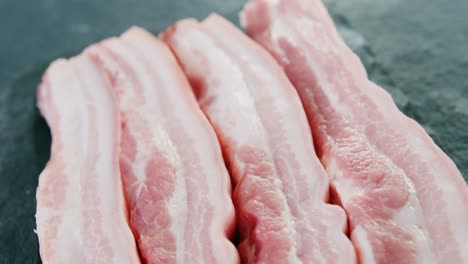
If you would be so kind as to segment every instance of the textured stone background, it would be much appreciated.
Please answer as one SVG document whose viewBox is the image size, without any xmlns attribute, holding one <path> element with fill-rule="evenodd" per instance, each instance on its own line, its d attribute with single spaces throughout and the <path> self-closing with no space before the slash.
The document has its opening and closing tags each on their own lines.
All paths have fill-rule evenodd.
<svg viewBox="0 0 468 264">
<path fill-rule="evenodd" d="M 237 23 L 237 14 L 243 4 L 242 0 L 184 0 L 180 1 L 162 0 L 123 0 L 105 1 L 83 0 L 42 0 L 28 1 L 0 0 L 0 212 L 0 263 L 39 263 L 37 239 L 34 233 L 35 191 L 38 175 L 48 159 L 50 143 L 50 135 L 46 124 L 40 117 L 35 106 L 35 89 L 45 68 L 54 58 L 76 54 L 90 43 L 120 33 L 133 24 L 142 26 L 156 33 L 183 17 L 203 18 L 211 12 L 217 12 Z M 369 71 L 370 78 L 383 86 L 393 95 L 400 109 L 421 123 L 435 140 L 455 161 L 466 179 L 468 172 L 468 18 L 468 0 L 349 0 L 345 1 L 327 0 L 327 4 L 345 39 L 360 56 Z"/>
</svg>

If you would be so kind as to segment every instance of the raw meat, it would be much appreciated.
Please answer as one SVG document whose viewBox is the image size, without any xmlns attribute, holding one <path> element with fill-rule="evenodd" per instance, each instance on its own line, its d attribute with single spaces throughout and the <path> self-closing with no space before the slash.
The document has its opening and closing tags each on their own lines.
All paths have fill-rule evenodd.
<svg viewBox="0 0 468 264">
<path fill-rule="evenodd" d="M 43 81 L 38 90 L 38 104 L 42 114 L 50 126 L 53 139 L 50 160 L 40 176 L 37 192 L 37 231 L 40 247 L 40 252 L 43 263 L 140 263 L 134 239 L 127 222 L 127 217 L 118 163 L 118 159 L 120 131 L 119 116 L 116 99 L 111 92 L 109 83 L 101 71 L 86 53 L 69 60 L 60 59 L 52 63 L 43 77 Z"/>
<path fill-rule="evenodd" d="M 214 131 L 198 106 L 187 80 L 167 46 L 142 29 L 132 28 L 119 38 L 109 39 L 86 50 L 107 73 L 114 89 L 119 95 L 122 118 L 122 134 L 120 164 L 130 218 L 130 223 L 139 247 L 143 260 L 147 263 L 238 263 L 239 259 L 236 249 L 229 239 L 235 229 L 235 216 L 231 196 L 231 184 Z"/>
<path fill-rule="evenodd" d="M 337 206 L 327 204 L 329 183 L 325 171 L 316 156 L 307 120 L 298 95 L 280 67 L 268 53 L 224 19 L 216 15 L 212 15 L 200 24 L 193 20 L 181 21 L 163 35 L 178 58 L 191 82 L 200 105 L 216 130 L 222 145 L 235 187 L 233 197 L 236 208 L 241 241 L 238 249 L 243 263 L 354 263 L 356 259 L 354 248 L 344 233 L 346 226 L 346 217 L 343 210 Z"/>
<path fill-rule="evenodd" d="M 362 263 L 468 263 L 468 189 L 454 163 L 438 148 L 420 125 L 400 112 L 389 95 L 382 89 L 368 80 L 365 70 L 359 59 L 346 45 L 338 34 L 322 2 L 318 0 L 256 0 L 248 3 L 241 15 L 241 22 L 250 36 L 267 48 L 280 62 L 299 93 L 311 126 L 319 156 L 331 179 L 336 201 L 344 207 L 349 217 L 351 237 Z"/>
</svg>

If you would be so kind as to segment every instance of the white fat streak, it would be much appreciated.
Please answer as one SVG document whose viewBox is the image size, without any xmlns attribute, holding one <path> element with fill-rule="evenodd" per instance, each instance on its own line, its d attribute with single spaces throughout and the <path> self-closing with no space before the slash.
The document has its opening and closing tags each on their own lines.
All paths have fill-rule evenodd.
<svg viewBox="0 0 468 264">
<path fill-rule="evenodd" d="M 468 214 L 467 205 L 463 203 L 465 200 L 462 193 L 458 189 L 457 183 L 453 181 L 453 178 L 447 175 L 447 170 L 444 165 L 455 172 L 459 173 L 452 161 L 442 153 L 443 156 L 435 154 L 433 149 L 427 146 L 426 138 L 421 138 L 416 132 L 414 128 L 410 128 L 409 130 L 413 130 L 411 134 L 416 134 L 411 139 L 407 141 L 411 149 L 416 150 L 418 155 L 422 155 L 427 162 L 426 165 L 434 172 L 432 179 L 437 187 L 441 190 L 442 194 L 441 198 L 445 203 L 446 208 L 447 206 L 448 219 L 452 233 L 458 246 L 459 254 L 464 261 L 468 261 L 468 223 L 467 225 Z M 439 216 L 434 215 L 432 216 L 427 216 L 429 221 Z M 440 163 L 447 163 L 443 165 Z M 442 161 L 441 159 L 447 159 Z"/>
<path fill-rule="evenodd" d="M 311 47 L 313 47 L 321 53 L 326 54 L 336 54 L 338 51 L 334 48 L 333 41 L 327 34 L 316 34 L 319 32 L 326 32 L 325 26 L 320 22 L 315 21 L 305 16 L 301 16 L 292 18 L 289 16 L 290 19 L 288 20 L 292 26 L 296 29 L 302 29 L 297 31 L 301 34 L 306 43 Z"/>
<path fill-rule="evenodd" d="M 313 30 L 321 27 L 321 25 L 303 17 L 290 19 L 279 15 L 274 21 L 271 28 L 271 40 L 274 50 L 280 54 L 284 64 L 288 64 L 291 63 L 279 45 L 279 40 L 282 38 L 287 39 L 290 44 L 300 49 L 295 39 L 302 37 L 306 40 L 308 45 L 317 46 L 314 42 L 314 34 L 310 33 Z M 339 108 L 342 113 L 350 113 L 345 104 L 341 104 L 338 93 L 328 93 L 327 97 L 331 105 L 334 105 Z M 314 100 L 314 94 L 312 88 L 307 88 L 303 92 L 310 101 Z M 294 28 L 300 28 L 301 36 L 296 35 L 294 31 L 290 30 L 288 24 L 292 24 Z M 321 82 L 323 87 L 331 87 L 331 85 L 327 79 L 322 79 Z M 322 47 L 318 47 L 324 52 L 334 52 L 333 50 L 326 47 Z M 305 54 L 309 62 L 314 60 L 309 57 L 308 53 Z M 320 69 L 316 69 L 313 71 L 320 73 Z M 326 38 L 324 35 L 322 38 Z"/>
<path fill-rule="evenodd" d="M 333 43 L 334 41 L 326 34 L 321 34 L 317 33 L 326 31 L 323 24 L 303 16 L 296 18 L 284 18 L 289 22 L 292 26 L 294 28 L 303 30 L 298 30 L 300 36 L 295 36 L 293 32 L 287 33 L 284 33 L 293 37 L 288 37 L 288 39 L 295 39 L 301 36 L 309 47 L 313 47 L 319 52 L 323 54 L 330 54 L 330 56 L 334 56 L 338 52 Z M 353 120 L 351 108 L 346 104 L 341 103 L 339 93 L 332 92 L 328 92 L 327 97 L 331 104 L 338 108 L 340 113 L 346 116 L 346 120 Z M 323 89 L 333 91 L 334 89 L 327 78 L 322 78 L 321 82 Z M 315 58 L 311 58 L 309 53 L 308 52 L 304 53 L 311 66 Z M 344 81 L 340 89 L 349 90 L 349 84 Z M 317 68 L 313 70 L 319 75 L 326 76 L 326 74 L 322 74 L 320 69 Z M 335 75 L 341 76 L 343 72 L 336 72 Z M 312 93 L 312 89 L 308 89 L 308 92 Z"/>
<path fill-rule="evenodd" d="M 371 264 L 375 264 L 376 262 L 375 258 L 374 257 L 372 248 L 366 232 L 361 226 L 357 226 L 354 230 L 351 235 L 351 238 L 354 244 L 355 244 L 359 251 L 359 258 L 361 263 Z"/>
<path fill-rule="evenodd" d="M 96 139 L 98 146 L 89 146 L 93 148 L 98 148 L 98 154 L 94 169 L 97 175 L 96 187 L 100 201 L 99 207 L 104 223 L 101 223 L 101 227 L 113 250 L 114 256 L 114 261 L 133 262 L 137 260 L 135 243 L 129 227 L 126 221 L 123 191 L 120 180 L 120 173 L 114 169 L 119 160 L 113 155 L 118 155 L 117 149 L 114 145 L 114 139 L 108 135 L 115 135 L 114 129 L 120 127 L 120 124 L 114 124 L 118 106 L 114 106 L 111 93 L 109 87 L 105 87 L 105 81 L 103 76 L 95 68 L 89 57 L 83 55 L 83 57 L 79 57 L 80 61 L 78 66 L 81 68 L 81 75 L 83 79 L 82 89 L 86 89 L 89 94 L 91 101 L 88 102 L 94 105 L 95 109 L 95 113 L 88 113 L 95 116 L 97 138 Z M 96 135 L 87 135 L 94 138 Z"/>
<path fill-rule="evenodd" d="M 271 68 L 276 67 L 274 59 L 271 65 L 256 66 L 263 62 L 253 60 L 256 55 L 254 50 L 246 48 L 243 50 L 238 50 L 247 66 L 264 82 L 264 87 L 271 87 L 267 89 L 263 89 L 251 88 L 258 105 L 261 99 L 266 98 L 273 100 L 272 105 L 281 113 L 286 113 L 283 120 L 278 120 L 286 131 L 287 136 L 281 139 L 290 142 L 286 144 L 291 147 L 293 153 L 294 153 L 300 167 L 301 175 L 294 175 L 289 163 L 286 164 L 288 167 L 290 178 L 294 180 L 294 186 L 297 186 L 296 178 L 301 177 L 302 184 L 308 186 L 312 193 L 317 193 L 317 188 L 326 186 L 320 184 L 329 180 L 325 176 L 324 171 L 317 171 L 317 169 L 323 170 L 313 148 L 313 144 L 311 134 L 309 131 L 308 122 L 300 100 L 294 88 L 285 75 L 282 81 L 283 76 L 279 76 L 272 74 Z M 280 150 L 286 143 L 276 144 L 276 148 L 272 150 L 273 153 Z M 307 203 L 316 203 L 316 195 L 310 195 Z M 293 196 L 292 202 L 299 200 L 298 191 L 293 194 L 286 194 Z M 299 104 L 299 108 L 293 107 L 291 108 L 290 103 Z M 310 172 L 314 172 L 313 177 L 306 177 Z M 267 93 L 268 97 L 259 93 Z M 288 89 L 292 90 L 290 95 Z M 289 83 L 290 87 L 283 87 L 288 85 Z M 283 74 L 282 69 L 279 73 Z M 301 211 L 305 208 L 300 207 Z M 290 99 L 284 99 L 289 97 Z"/>
<path fill-rule="evenodd" d="M 74 162 L 64 162 L 65 166 L 63 174 L 58 176 L 68 178 L 67 190 L 63 199 L 63 211 L 57 211 L 51 208 L 40 207 L 38 218 L 38 222 L 42 222 L 47 229 L 48 221 L 55 216 L 62 214 L 62 218 L 57 228 L 57 238 L 54 242 L 54 257 L 49 261 L 54 261 L 63 262 L 72 259 L 80 259 L 83 253 L 81 251 L 83 239 L 81 227 L 82 227 L 82 218 L 80 213 L 82 205 L 80 197 L 81 189 L 81 167 L 83 154 L 86 148 L 85 144 L 80 144 L 86 137 L 86 133 L 88 126 L 86 111 L 84 104 L 78 104 L 75 102 L 85 102 L 71 67 L 70 62 L 64 60 L 55 62 L 48 71 L 48 75 L 50 82 L 47 93 L 50 93 L 51 101 L 46 104 L 54 104 L 57 109 L 60 113 L 60 122 L 56 123 L 59 128 L 53 128 L 61 132 L 58 134 L 54 134 L 53 137 L 60 137 L 63 144 L 63 148 L 62 153 L 54 153 L 54 155 L 59 154 L 63 158 L 73 157 Z M 80 126 L 82 118 L 85 119 L 84 125 Z M 51 177 L 50 172 L 46 171 L 46 177 Z M 68 120 L 78 120 L 78 122 L 69 123 Z M 80 140 L 75 137 L 77 132 Z M 41 234 L 46 230 L 40 230 Z M 47 241 L 48 244 L 53 241 Z"/>
<path fill-rule="evenodd" d="M 410 197 L 407 203 L 393 214 L 393 219 L 399 227 L 403 228 L 406 232 L 410 233 L 412 237 L 415 241 L 415 245 L 417 249 L 417 263 L 436 263 L 436 257 L 433 251 L 432 252 L 430 237 L 428 232 L 424 226 L 424 222 L 423 213 L 420 205 L 416 197 L 415 191 L 413 189 Z M 407 185 L 411 185 L 410 179 L 405 178 Z"/>
<path fill-rule="evenodd" d="M 272 22 L 271 29 L 271 37 L 273 41 L 272 41 L 271 45 L 273 45 L 273 49 L 280 57 L 284 64 L 289 65 L 287 64 L 291 64 L 291 62 L 282 49 L 279 44 L 279 39 L 283 37 L 286 34 L 284 33 L 289 31 L 289 30 L 285 23 L 284 24 L 281 20 L 279 14 L 276 19 Z M 293 41 L 293 39 L 292 39 L 287 40 L 290 41 L 292 45 L 296 46 L 298 44 Z"/>
<path fill-rule="evenodd" d="M 211 39 L 200 31 L 196 30 L 191 30 L 184 33 L 184 38 L 177 39 L 177 44 L 179 57 L 188 67 L 189 71 L 197 68 L 197 60 L 193 54 L 202 54 L 205 60 L 204 62 L 210 64 L 213 71 L 209 76 L 218 76 L 215 81 L 216 85 L 211 85 L 211 90 L 221 86 L 230 91 L 229 96 L 231 101 L 235 100 L 237 104 L 235 109 L 251 109 L 243 112 L 250 112 L 249 116 L 242 118 L 242 125 L 229 126 L 228 130 L 222 130 L 230 135 L 236 135 L 236 141 L 255 146 L 262 146 L 266 149 L 268 145 L 266 133 L 257 114 L 251 114 L 256 112 L 255 103 L 241 72 L 227 55 L 216 46 Z M 287 230 L 296 242 L 297 235 L 294 228 L 295 222 L 289 209 L 285 195 L 281 192 L 282 188 L 280 178 L 274 181 L 277 191 L 281 193 L 283 203 L 286 209 L 282 213 L 282 217 L 287 225 Z M 216 115 L 211 107 L 208 113 L 212 120 L 223 126 L 226 121 L 222 121 L 222 115 Z M 289 253 L 289 258 L 291 263 L 301 263 L 297 256 L 296 246 L 294 245 Z M 214 107 L 222 109 L 226 109 L 227 105 L 221 100 L 217 100 L 212 104 L 223 104 Z M 246 133 L 245 128 L 249 128 L 251 133 Z M 241 135 L 246 135 L 246 138 L 237 138 Z M 271 153 L 268 153 L 270 161 L 272 160 Z M 240 161 L 236 160 L 237 166 L 240 166 Z M 196 48 L 190 43 L 197 43 Z M 185 60 L 184 58 L 191 58 Z"/>
<path fill-rule="evenodd" d="M 158 144 L 162 145 L 162 149 L 167 149 L 167 157 L 176 168 L 175 190 L 168 202 L 168 210 L 172 220 L 171 231 L 176 237 L 176 261 L 179 263 L 183 263 L 185 258 L 185 225 L 187 221 L 187 214 L 188 210 L 187 205 L 187 193 L 184 176 L 188 173 L 183 166 L 181 158 L 178 153 L 176 147 L 172 141 L 170 141 L 167 131 L 163 130 L 164 135 L 159 136 L 161 140 Z M 152 98 L 157 99 L 161 97 L 163 101 L 165 97 L 161 95 L 161 91 L 180 90 L 176 88 L 173 88 L 176 83 L 166 77 L 172 75 L 173 69 L 168 68 L 163 63 L 165 59 L 161 51 L 151 46 L 142 45 L 137 47 L 143 55 L 148 54 L 151 59 L 147 61 L 155 71 L 159 73 L 158 77 L 160 81 L 158 89 L 155 89 L 154 84 L 146 86 L 144 90 L 146 98 Z M 157 112 L 161 114 L 161 110 Z M 148 72 L 145 74 L 152 74 Z M 162 121 L 162 116 L 160 121 Z"/>
<path fill-rule="evenodd" d="M 279 4 L 280 2 L 280 0 L 266 0 L 268 3 L 268 5 L 273 6 L 275 6 Z"/>
<path fill-rule="evenodd" d="M 227 171 L 216 173 L 212 173 L 209 168 L 205 168 L 205 176 L 210 177 L 204 181 L 209 185 L 209 191 L 207 195 L 215 199 L 210 199 L 216 211 L 213 216 L 210 235 L 214 242 L 213 246 L 217 248 L 222 252 L 232 253 L 226 250 L 226 242 L 218 243 L 224 234 L 225 224 L 233 209 L 231 205 L 227 208 L 226 203 L 232 203 L 227 191 L 230 185 L 229 178 Z M 183 32 L 180 37 L 178 32 L 172 36 L 176 39 L 177 47 L 177 54 L 180 60 L 187 66 L 187 70 L 193 74 L 193 70 L 198 71 L 203 69 L 197 65 L 203 65 L 208 62 L 202 59 L 201 53 L 197 53 L 197 48 L 201 46 L 200 44 L 205 42 L 204 37 L 192 30 L 192 31 Z M 219 100 L 212 102 L 215 108 L 220 107 L 216 114 L 208 109 L 205 109 L 214 122 L 223 116 L 230 115 L 235 113 L 239 114 L 231 105 L 225 104 L 221 106 Z M 197 152 L 202 153 L 204 146 L 213 145 L 213 141 L 208 137 L 204 137 L 197 140 Z M 230 95 L 243 103 L 247 107 L 249 99 L 240 89 Z M 213 158 L 217 159 L 221 157 L 221 152 L 218 157 L 212 157 L 215 155 L 201 155 L 202 159 L 201 165 L 213 162 Z M 223 124 L 223 129 L 234 130 L 240 129 L 227 118 Z M 226 79 L 220 78 L 219 87 L 227 87 L 231 85 L 236 88 L 237 82 L 228 83 L 222 82 Z M 252 129 L 256 125 L 248 118 L 244 118 L 246 127 Z M 193 75 L 200 76 L 205 75 L 209 82 L 217 81 L 207 77 L 215 75 L 197 72 Z M 226 263 L 234 261 L 235 256 L 230 255 L 229 260 L 225 259 L 218 260 Z M 259 130 L 254 128 L 252 133 L 258 134 Z M 192 44 L 194 41 L 198 43 L 195 48 Z M 237 134 L 242 135 L 242 131 L 238 130 Z M 215 163 L 223 163 L 221 159 Z M 220 197 L 226 198 L 219 201 Z M 193 117 L 194 121 L 199 117 Z M 217 75 L 218 78 L 223 75 Z M 207 133 L 203 131 L 199 133 Z M 215 137 L 215 133 L 211 134 Z"/>
<path fill-rule="evenodd" d="M 181 77 L 176 72 L 178 69 L 171 68 L 177 65 L 175 60 L 170 62 L 168 55 L 170 51 L 160 47 L 157 49 L 143 45 L 141 46 L 151 55 L 164 57 L 160 62 L 152 61 L 152 65 L 156 71 L 161 72 L 160 78 L 163 84 L 160 93 L 164 94 L 164 97 L 171 101 L 185 100 L 180 98 L 182 96 L 183 87 L 172 88 L 175 84 L 181 86 L 182 82 L 176 80 Z M 190 146 L 195 148 L 197 152 L 201 153 L 205 152 L 206 146 L 211 146 L 212 143 L 207 136 L 203 135 L 206 132 L 200 131 L 201 127 L 200 124 L 194 124 L 194 120 L 198 120 L 198 118 L 186 104 L 180 104 L 174 113 L 181 122 L 181 126 L 187 126 L 183 129 L 187 131 L 191 131 L 190 136 L 195 135 L 202 135 L 195 139 L 196 146 Z M 219 216 L 224 218 L 225 206 L 218 199 L 227 195 L 225 189 L 220 187 L 226 185 L 218 173 L 212 173 L 212 169 L 207 169 L 204 161 L 201 159 L 200 164 L 204 172 L 200 173 L 210 178 L 203 180 L 209 184 L 208 193 L 201 194 L 202 196 L 213 197 L 217 199 L 210 199 L 217 212 L 214 213 L 213 217 Z M 221 250 L 226 245 L 221 243 L 216 244 L 224 230 L 224 225 L 225 221 L 217 220 L 213 220 L 212 228 L 217 232 L 210 232 L 214 246 L 219 246 Z M 180 207 L 181 198 L 186 202 L 186 192 L 182 195 L 174 195 L 172 205 L 174 213 L 183 213 L 178 211 Z M 183 250 L 181 246 L 181 250 L 177 249 L 177 263 L 184 263 L 185 254 L 191 254 L 191 252 Z M 201 221 L 198 226 L 198 230 L 193 232 L 201 235 L 203 224 Z M 185 239 L 184 233 L 181 233 L 180 243 L 183 247 Z M 203 246 L 203 241 L 197 241 L 200 251 Z M 204 216 L 206 212 L 202 207 L 200 215 Z M 193 172 L 184 171 L 182 175 L 188 175 Z M 184 212 L 183 224 L 186 220 L 186 209 Z M 178 230 L 178 226 L 174 226 L 174 230 Z M 194 205 L 193 211 L 199 205 Z M 162 54 L 167 52 L 166 57 Z M 179 180 L 184 180 L 181 176 Z M 210 149 L 207 153 L 211 153 Z"/>
<path fill-rule="evenodd" d="M 186 65 L 189 72 L 197 72 L 193 74 L 199 76 L 204 73 L 196 66 L 202 63 L 208 63 L 211 70 L 220 74 L 210 74 L 203 77 L 207 79 L 208 84 L 211 88 L 207 88 L 208 97 L 218 93 L 213 87 L 222 87 L 223 90 L 229 90 L 229 96 L 231 101 L 235 101 L 236 105 L 226 103 L 225 100 L 216 100 L 212 101 L 207 110 L 208 116 L 215 121 L 217 126 L 222 128 L 221 131 L 229 131 L 229 135 L 236 135 L 236 141 L 252 145 L 266 145 L 263 128 L 259 125 L 260 121 L 257 115 L 250 114 L 255 112 L 254 102 L 243 81 L 243 77 L 240 71 L 232 65 L 230 59 L 212 43 L 212 40 L 201 32 L 196 30 L 183 31 L 183 36 L 176 36 L 177 53 L 180 59 Z M 237 119 L 242 119 L 243 126 L 237 125 Z M 237 111 L 240 109 L 247 109 L 250 111 Z M 245 133 L 247 127 L 251 133 Z M 243 116 L 231 120 L 238 115 Z M 193 42 L 197 42 L 196 46 L 192 45 Z M 242 139 L 238 137 L 245 135 Z M 210 53 L 214 55 L 205 55 Z M 249 112 L 248 116 L 245 112 Z M 225 119 L 226 116 L 230 118 Z"/>
<path fill-rule="evenodd" d="M 166 83 L 159 87 L 160 84 L 151 79 L 151 73 L 146 70 L 144 63 L 137 58 L 135 46 L 131 50 L 117 42 L 107 44 L 125 57 L 127 63 L 131 64 L 142 85 L 143 95 L 137 94 L 134 87 L 123 88 L 124 95 L 121 102 L 123 106 L 124 111 L 136 111 L 138 115 L 147 125 L 150 130 L 145 133 L 151 133 L 151 140 L 150 145 L 157 147 L 158 151 L 164 151 L 164 155 L 176 169 L 174 192 L 168 202 L 168 209 L 172 221 L 170 229 L 176 238 L 176 257 L 177 261 L 183 261 L 185 249 L 184 239 L 185 233 L 185 224 L 187 220 L 187 198 L 184 175 L 185 171 L 180 157 L 174 144 L 170 139 L 165 128 L 163 126 L 163 119 L 160 107 L 158 91 L 164 87 L 172 87 L 173 85 Z M 145 168 L 151 158 L 148 152 L 149 148 L 148 143 L 140 140 L 136 140 L 137 144 L 136 157 L 133 167 L 140 182 L 134 184 L 139 184 L 139 193 L 144 184 L 146 174 Z M 151 54 L 149 57 L 153 60 L 161 58 L 161 54 L 152 54 L 153 51 L 145 50 L 144 54 Z M 137 138 L 140 131 L 131 126 L 131 122 L 129 119 L 129 128 Z M 134 101 L 142 96 L 146 99 L 144 105 L 136 105 L 138 104 Z M 167 69 L 163 71 L 156 71 L 159 73 L 158 79 L 162 76 Z"/>
<path fill-rule="evenodd" d="M 299 48 L 295 39 L 302 38 L 308 47 L 312 47 L 322 54 L 329 54 L 329 56 L 335 56 L 339 52 L 337 48 L 333 48 L 335 40 L 327 34 L 319 33 L 327 31 L 323 23 L 311 19 L 305 16 L 296 17 L 291 14 L 288 15 L 280 16 L 275 21 L 272 28 L 272 39 L 275 46 L 275 50 L 282 52 L 282 48 L 279 47 L 279 38 L 285 38 L 293 45 Z M 330 92 L 326 94 L 330 104 L 335 106 L 341 114 L 346 116 L 346 120 L 353 120 L 352 112 L 349 106 L 346 104 L 341 103 L 339 93 Z M 334 87 L 332 86 L 327 78 L 322 78 L 320 82 L 324 90 L 328 90 L 333 91 Z M 309 62 L 310 65 L 315 65 L 310 63 L 315 61 L 313 57 L 311 58 L 309 52 L 303 52 Z M 349 84 L 343 80 L 343 84 L 340 89 L 349 91 Z M 312 89 L 307 89 L 306 92 L 309 97 L 313 99 L 313 93 Z M 326 74 L 322 74 L 320 68 L 315 68 L 314 71 L 319 75 L 326 76 Z M 341 76 L 347 72 L 337 71 L 334 78 Z M 296 28 L 298 33 L 288 27 L 288 23 L 291 27 Z M 286 56 L 282 53 L 283 60 L 287 60 Z M 309 49 L 301 49 L 306 51 Z"/>
<path fill-rule="evenodd" d="M 132 83 L 130 76 L 127 76 L 117 64 L 103 56 L 103 59 L 110 70 L 117 80 L 118 86 L 117 88 L 121 94 L 119 97 L 120 111 L 125 114 L 131 113 L 137 116 L 131 116 L 127 115 L 128 119 L 124 120 L 131 133 L 136 139 L 136 156 L 135 161 L 132 165 L 134 173 L 138 180 L 137 182 L 134 182 L 130 189 L 132 189 L 136 186 L 138 190 L 136 195 L 138 198 L 145 181 L 145 166 L 147 165 L 147 161 L 150 157 L 148 151 L 152 151 L 147 142 L 141 142 L 142 132 L 136 126 L 144 121 L 147 122 L 153 121 L 145 118 L 149 113 L 157 119 L 158 117 L 158 111 L 154 111 L 154 109 L 147 109 L 149 106 L 141 105 L 137 102 L 140 95 L 136 93 L 135 83 Z M 131 68 L 137 71 L 141 71 L 141 66 L 134 57 L 132 57 L 125 47 L 121 43 L 119 39 L 112 39 L 105 42 L 105 45 L 124 58 L 125 58 L 125 63 L 131 64 Z M 140 79 L 144 86 L 146 86 L 148 82 L 148 78 L 146 74 L 142 74 L 144 79 Z M 151 132 L 160 130 L 160 125 L 156 123 L 156 126 L 147 126 L 152 128 Z M 154 97 L 147 97 L 146 100 L 154 100 Z M 138 120 L 134 120 L 131 118 L 138 118 Z"/>
</svg>

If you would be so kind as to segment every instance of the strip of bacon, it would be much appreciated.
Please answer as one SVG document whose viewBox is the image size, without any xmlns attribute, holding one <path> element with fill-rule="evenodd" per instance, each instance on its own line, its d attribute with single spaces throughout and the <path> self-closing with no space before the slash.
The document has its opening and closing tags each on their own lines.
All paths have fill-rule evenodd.
<svg viewBox="0 0 468 264">
<path fill-rule="evenodd" d="M 280 67 L 269 54 L 226 20 L 216 15 L 212 15 L 200 24 L 193 20 L 182 20 L 162 36 L 175 53 L 192 83 L 200 105 L 216 130 L 223 147 L 235 187 L 233 197 L 237 212 L 241 243 L 238 248 L 243 263 L 354 263 L 356 258 L 354 248 L 344 233 L 346 226 L 346 217 L 342 208 L 326 204 L 329 186 L 327 176 L 314 151 L 312 139 L 305 114 L 297 94 Z"/>
<path fill-rule="evenodd" d="M 326 168 L 336 192 L 338 202 L 342 204 L 349 216 L 352 240 L 363 263 L 468 263 L 468 189 L 460 173 L 452 161 L 434 143 L 421 126 L 400 112 L 389 95 L 382 89 L 368 80 L 365 70 L 359 59 L 346 45 L 337 32 L 331 19 L 321 1 L 317 0 L 254 0 L 247 4 L 241 15 L 241 22 L 250 36 L 267 48 L 283 66 L 288 76 L 298 91 L 309 119 L 320 158 Z"/>
<path fill-rule="evenodd" d="M 38 106 L 50 126 L 53 139 L 50 160 L 40 176 L 37 192 L 37 230 L 40 246 L 40 252 L 43 263 L 140 263 L 134 239 L 128 225 L 123 192 L 118 163 L 120 128 L 119 114 L 116 98 L 111 91 L 110 83 L 104 78 L 104 74 L 86 53 L 69 60 L 60 59 L 52 63 L 43 77 L 43 81 L 38 90 Z"/>
<path fill-rule="evenodd" d="M 229 239 L 235 228 L 235 216 L 231 196 L 231 184 L 214 131 L 198 106 L 187 80 L 169 49 L 149 33 L 139 28 L 132 28 L 119 38 L 110 39 L 91 47 L 87 51 L 108 74 L 115 90 L 119 94 L 122 117 L 122 135 L 120 164 L 130 217 L 130 223 L 145 263 L 238 263 L 239 259 L 237 251 Z"/>
</svg>

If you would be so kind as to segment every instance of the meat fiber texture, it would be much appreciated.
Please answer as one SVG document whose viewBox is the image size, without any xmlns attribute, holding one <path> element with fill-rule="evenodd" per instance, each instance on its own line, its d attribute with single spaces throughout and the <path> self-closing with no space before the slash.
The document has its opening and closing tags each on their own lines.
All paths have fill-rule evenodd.
<svg viewBox="0 0 468 264">
<path fill-rule="evenodd" d="M 39 94 L 40 106 L 52 127 L 54 142 L 51 161 L 42 175 L 38 193 L 38 230 L 42 261 L 49 263 L 139 263 L 134 240 L 136 239 L 143 263 L 239 263 L 237 250 L 229 240 L 235 228 L 234 209 L 231 198 L 231 184 L 214 131 L 199 108 L 186 79 L 169 49 L 147 31 L 134 27 L 118 38 L 112 38 L 91 46 L 69 63 L 54 63 L 48 71 L 43 86 L 51 86 L 54 90 L 41 88 Z M 74 71 L 66 67 L 81 67 L 81 74 L 77 78 Z M 51 77 L 60 80 L 49 85 Z M 124 194 L 129 216 L 125 214 Z M 58 130 L 56 122 L 63 126 Z M 123 190 L 119 170 L 122 176 Z"/>
<path fill-rule="evenodd" d="M 344 232 L 346 228 L 346 215 L 340 207 L 327 204 L 329 184 L 326 173 L 314 151 L 311 133 L 298 95 L 280 67 L 268 53 L 227 21 L 218 15 L 212 15 L 201 23 L 191 20 L 181 21 L 164 33 L 163 38 L 173 50 L 191 82 L 199 103 L 215 129 L 222 146 L 235 188 L 233 198 L 237 213 L 240 242 L 238 249 L 243 263 L 356 263 L 355 250 Z"/>
<path fill-rule="evenodd" d="M 255 0 L 247 4 L 241 15 L 241 22 L 250 36 L 270 51 L 282 66 L 299 93 L 311 126 L 318 154 L 330 178 L 336 202 L 344 207 L 349 217 L 351 239 L 362 263 L 468 263 L 468 188 L 456 166 L 431 139 L 420 125 L 400 112 L 389 95 L 384 90 L 368 80 L 364 67 L 358 58 L 346 45 L 338 34 L 333 23 L 321 1 L 315 0 Z"/>
</svg>

